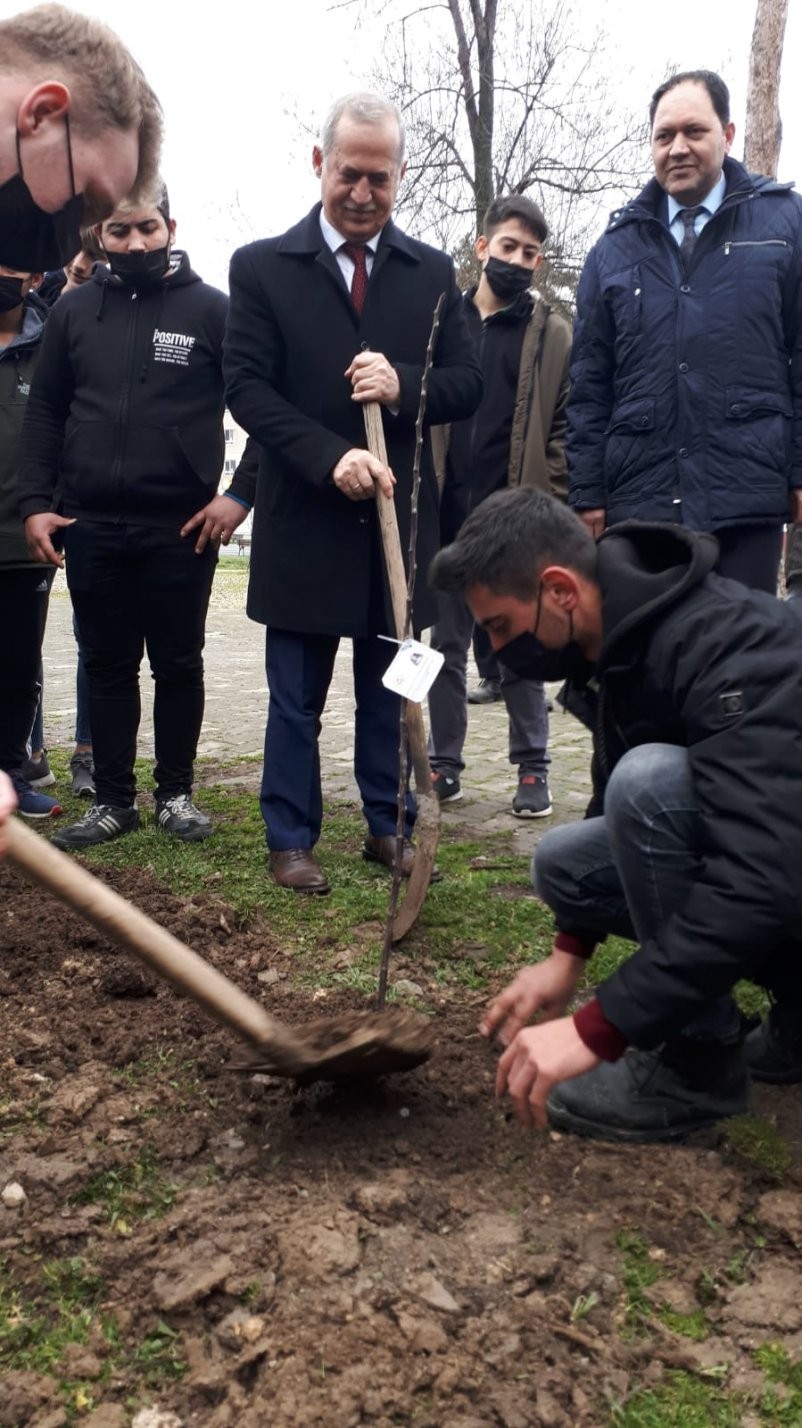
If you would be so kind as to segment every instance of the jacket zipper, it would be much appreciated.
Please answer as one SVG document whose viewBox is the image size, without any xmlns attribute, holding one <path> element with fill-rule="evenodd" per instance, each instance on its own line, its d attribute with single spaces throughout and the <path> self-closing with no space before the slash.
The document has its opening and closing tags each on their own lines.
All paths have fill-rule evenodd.
<svg viewBox="0 0 802 1428">
<path fill-rule="evenodd" d="M 123 448 L 130 402 L 130 393 L 133 376 L 133 356 L 135 349 L 135 337 L 137 322 L 137 291 L 133 290 L 131 296 L 130 316 L 126 338 L 126 348 L 124 360 L 124 377 L 118 413 L 118 423 L 115 456 L 112 471 L 112 483 L 120 485 L 120 500 L 117 520 L 121 522 L 124 516 L 122 482 Z"/>
<path fill-rule="evenodd" d="M 738 248 L 756 246 L 778 246 L 789 247 L 787 240 L 775 239 L 768 240 L 728 240 L 724 245 L 724 255 L 729 255 L 731 248 Z"/>
</svg>

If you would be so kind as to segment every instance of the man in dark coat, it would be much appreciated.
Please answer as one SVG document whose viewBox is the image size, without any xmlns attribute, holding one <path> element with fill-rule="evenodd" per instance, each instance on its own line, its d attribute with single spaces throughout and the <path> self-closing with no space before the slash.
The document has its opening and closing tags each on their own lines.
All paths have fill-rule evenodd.
<svg viewBox="0 0 802 1428">
<path fill-rule="evenodd" d="M 415 428 L 425 353 L 437 298 L 446 294 L 427 396 L 427 423 L 444 423 L 470 416 L 481 398 L 482 378 L 449 258 L 401 233 L 390 217 L 403 170 L 404 129 L 396 107 L 373 95 L 350 95 L 335 104 L 312 156 L 323 202 L 288 233 L 241 248 L 232 259 L 225 364 L 229 408 L 263 450 L 255 509 L 248 614 L 267 626 L 267 677 L 270 696 L 261 800 L 273 874 L 279 884 L 299 892 L 328 893 L 329 885 L 313 853 L 323 822 L 317 735 L 340 636 L 353 638 L 356 704 L 355 769 L 369 831 L 364 856 L 392 865 L 398 780 L 398 701 L 380 683 L 392 649 L 376 636 L 392 631 L 374 501 L 396 499 L 403 548 L 407 548 Z M 419 505 L 418 568 L 425 570 L 438 545 L 438 492 L 426 440 Z M 366 451 L 362 404 L 381 402 L 391 471 Z M 435 603 L 422 578 L 417 582 L 414 623 L 419 630 L 434 622 Z M 413 857 L 408 846 L 403 867 L 408 871 Z"/>
<path fill-rule="evenodd" d="M 492 1005 L 481 1028 L 506 1042 L 497 1081 L 525 1123 L 552 1124 L 588 1135 L 624 1140 L 668 1140 L 747 1108 L 749 1080 L 802 1082 L 802 802 L 796 792 L 802 760 L 802 626 L 795 606 L 711 573 L 718 554 L 714 540 L 670 524 L 627 522 L 609 530 L 597 545 L 577 517 L 541 493 L 516 491 L 494 494 L 469 517 L 455 543 L 436 556 L 431 577 L 436 588 L 463 594 L 505 661 L 520 672 L 569 678 L 569 707 L 584 711 L 594 729 L 597 802 L 592 817 L 547 832 L 532 861 L 535 890 L 554 911 L 558 930 L 549 959 L 523 971 Z M 597 987 L 596 995 L 571 1018 L 564 1017 L 595 946 L 610 932 L 638 940 L 637 951 Z M 743 977 L 758 980 L 778 998 L 771 1015 L 746 1041 L 730 989 Z M 524 1025 L 538 1012 L 552 1019 L 529 1029 Z"/>
<path fill-rule="evenodd" d="M 578 291 L 568 435 L 570 502 L 594 532 L 627 518 L 677 521 L 695 530 L 715 532 L 720 545 L 719 573 L 774 593 L 785 520 L 802 521 L 802 201 L 790 184 L 751 174 L 727 156 L 734 138 L 727 87 L 715 73 L 699 71 L 675 75 L 655 92 L 650 111 L 655 176 L 637 198 L 615 213 L 587 260 Z"/>
</svg>

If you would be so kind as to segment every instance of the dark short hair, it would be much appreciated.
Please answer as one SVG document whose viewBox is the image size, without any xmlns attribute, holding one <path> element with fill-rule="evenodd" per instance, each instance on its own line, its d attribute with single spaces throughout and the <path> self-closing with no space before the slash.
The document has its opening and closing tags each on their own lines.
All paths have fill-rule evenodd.
<svg viewBox="0 0 802 1428">
<path fill-rule="evenodd" d="M 649 115 L 650 127 L 653 127 L 656 110 L 664 95 L 677 86 L 686 82 L 698 84 L 705 88 L 722 126 L 726 126 L 730 121 L 730 94 L 727 86 L 717 73 L 707 70 L 702 69 L 677 73 L 668 78 L 655 91 L 650 102 Z"/>
<path fill-rule="evenodd" d="M 597 558 L 595 541 L 577 516 L 554 497 L 539 491 L 516 488 L 497 492 L 478 505 L 465 521 L 455 541 L 436 555 L 429 569 L 429 584 L 435 590 L 464 597 L 472 586 L 483 585 L 497 595 L 510 595 L 521 600 L 533 600 L 536 596 L 542 571 L 550 564 L 558 564 L 574 570 L 587 579 L 595 579 Z"/>
<path fill-rule="evenodd" d="M 543 244 L 548 236 L 548 228 L 543 214 L 538 205 L 524 195 L 516 194 L 509 194 L 494 198 L 484 215 L 483 226 L 483 234 L 488 240 L 501 225 L 512 220 L 517 220 L 539 240 Z"/>
</svg>

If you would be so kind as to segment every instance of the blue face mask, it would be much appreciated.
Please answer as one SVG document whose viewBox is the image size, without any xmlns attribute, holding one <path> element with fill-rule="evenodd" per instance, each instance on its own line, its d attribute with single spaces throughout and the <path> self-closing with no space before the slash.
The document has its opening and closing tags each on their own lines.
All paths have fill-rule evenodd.
<svg viewBox="0 0 802 1428">
<path fill-rule="evenodd" d="M 56 212 L 48 213 L 35 202 L 23 177 L 19 133 L 16 138 L 19 173 L 0 186 L 0 263 L 23 272 L 43 272 L 59 268 L 72 259 L 82 246 L 80 230 L 84 214 L 84 196 L 76 195 L 69 127 L 69 116 L 65 114 L 68 164 L 72 197 Z"/>
</svg>

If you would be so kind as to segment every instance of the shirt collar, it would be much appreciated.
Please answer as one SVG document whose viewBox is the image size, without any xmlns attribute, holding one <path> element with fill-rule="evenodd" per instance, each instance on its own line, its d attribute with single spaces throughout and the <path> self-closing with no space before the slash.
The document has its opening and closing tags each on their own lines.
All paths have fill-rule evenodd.
<svg viewBox="0 0 802 1428">
<path fill-rule="evenodd" d="M 348 240 L 334 228 L 325 215 L 322 206 L 319 215 L 320 228 L 325 242 L 333 253 L 337 253 L 344 243 L 355 240 Z M 375 255 L 381 235 L 381 231 L 366 241 L 365 246 Z"/>
<path fill-rule="evenodd" d="M 691 205 L 702 207 L 711 215 L 717 211 L 723 201 L 726 190 L 726 178 L 722 171 L 718 181 L 699 205 Z M 668 203 L 668 224 L 670 228 L 679 213 L 690 205 L 678 203 L 672 195 L 667 195 Z"/>
</svg>

